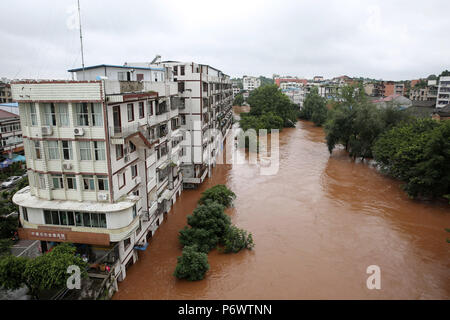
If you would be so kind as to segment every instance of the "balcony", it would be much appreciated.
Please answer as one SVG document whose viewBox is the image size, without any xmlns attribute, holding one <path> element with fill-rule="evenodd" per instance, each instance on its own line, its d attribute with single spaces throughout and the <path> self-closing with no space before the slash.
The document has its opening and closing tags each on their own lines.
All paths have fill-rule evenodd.
<svg viewBox="0 0 450 320">
<path fill-rule="evenodd" d="M 139 148 L 152 147 L 151 138 L 148 131 L 148 125 L 142 125 L 137 122 L 125 127 L 109 127 L 110 140 L 111 144 L 115 144 L 116 145 L 121 144 L 121 145 L 125 144 L 128 139 L 130 141 Z"/>
</svg>

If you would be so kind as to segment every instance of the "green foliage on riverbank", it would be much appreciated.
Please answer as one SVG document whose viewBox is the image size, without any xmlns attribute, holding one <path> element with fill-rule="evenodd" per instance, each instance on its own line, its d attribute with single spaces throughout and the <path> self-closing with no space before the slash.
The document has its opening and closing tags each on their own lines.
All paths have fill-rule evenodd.
<svg viewBox="0 0 450 320">
<path fill-rule="evenodd" d="M 87 276 L 86 268 L 87 264 L 79 257 L 75 255 L 76 248 L 72 245 L 68 243 L 62 243 L 54 248 L 52 251 L 41 256 L 31 259 L 9 255 L 5 256 L 0 259 L 0 288 L 14 290 L 26 286 L 29 290 L 29 294 L 38 299 L 41 292 L 45 290 L 56 289 L 62 288 L 66 286 L 66 281 L 70 275 L 67 272 L 67 268 L 72 265 L 80 266 L 81 276 L 83 277 Z"/>
<path fill-rule="evenodd" d="M 217 185 L 202 193 L 198 207 L 187 218 L 188 226 L 179 231 L 179 238 L 180 244 L 184 246 L 183 254 L 178 259 L 178 263 L 174 273 L 175 277 L 192 281 L 201 280 L 209 268 L 209 264 L 206 268 L 207 262 L 207 253 L 217 247 L 223 245 L 225 254 L 232 252 L 236 253 L 243 249 L 247 249 L 251 250 L 254 246 L 252 235 L 243 230 L 237 228 L 231 224 L 231 220 L 224 210 L 231 205 L 236 196 L 230 189 L 223 185 Z"/>
<path fill-rule="evenodd" d="M 313 121 L 317 126 L 321 126 L 326 122 L 328 110 L 326 106 L 326 99 L 322 97 L 318 94 L 318 89 L 315 87 L 313 87 L 306 97 L 303 106 L 299 112 L 299 118 L 306 120 Z"/>
<path fill-rule="evenodd" d="M 237 94 L 234 99 L 233 104 L 233 106 L 242 106 L 244 102 L 244 98 L 242 94 Z"/>
<path fill-rule="evenodd" d="M 375 160 L 383 165 L 384 170 L 389 174 L 394 177 L 405 182 L 404 188 L 410 197 L 421 197 L 430 198 L 446 196 L 450 196 L 450 121 L 437 122 L 431 119 L 417 119 L 409 123 L 405 123 L 390 130 L 382 134 L 376 142 L 374 148 L 374 152 Z"/>
<path fill-rule="evenodd" d="M 252 128 L 256 130 L 261 129 L 280 129 L 286 127 L 291 127 L 295 126 L 297 115 L 297 107 L 290 100 L 287 96 L 282 93 L 276 85 L 266 85 L 253 90 L 246 102 L 252 107 L 248 114 L 241 114 L 241 128 L 245 130 Z"/>
<path fill-rule="evenodd" d="M 352 157 L 373 158 L 373 146 L 376 140 L 381 133 L 404 121 L 411 119 L 408 114 L 394 106 L 389 106 L 385 108 L 378 108 L 372 103 L 368 99 L 361 91 L 362 87 L 348 86 L 342 88 L 339 101 L 332 104 L 332 108 L 328 112 L 327 119 L 325 123 L 326 140 L 330 154 L 337 144 L 342 144 Z"/>
</svg>

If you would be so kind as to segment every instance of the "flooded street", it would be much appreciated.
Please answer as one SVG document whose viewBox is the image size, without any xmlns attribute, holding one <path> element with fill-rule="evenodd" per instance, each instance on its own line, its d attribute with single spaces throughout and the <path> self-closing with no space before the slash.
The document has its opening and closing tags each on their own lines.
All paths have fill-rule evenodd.
<svg viewBox="0 0 450 320">
<path fill-rule="evenodd" d="M 280 133 L 280 168 L 277 175 L 261 176 L 256 165 L 219 165 L 214 169 L 212 178 L 206 180 L 199 190 L 185 190 L 155 235 L 146 251 L 139 253 L 139 261 L 128 269 L 126 279 L 121 284 L 113 299 L 433 299 L 450 299 L 450 244 L 445 241 L 450 235 L 443 228 L 450 228 L 450 208 L 447 204 L 411 201 L 401 189 L 399 182 L 383 176 L 366 164 L 352 161 L 343 150 L 335 150 L 330 158 L 325 142 L 323 130 L 307 122 L 298 122 L 297 128 L 285 129 Z M 172 274 L 182 249 L 177 239 L 178 231 L 186 225 L 186 218 L 195 208 L 201 192 L 217 184 L 225 184 L 237 194 L 233 209 L 226 210 L 234 224 L 253 233 L 256 249 L 235 254 L 221 254 L 216 251 L 211 252 L 208 257 L 211 268 L 204 280 L 196 282 L 178 281 Z M 369 290 L 366 286 L 366 267 L 377 264 L 381 269 L 381 290 Z"/>
</svg>

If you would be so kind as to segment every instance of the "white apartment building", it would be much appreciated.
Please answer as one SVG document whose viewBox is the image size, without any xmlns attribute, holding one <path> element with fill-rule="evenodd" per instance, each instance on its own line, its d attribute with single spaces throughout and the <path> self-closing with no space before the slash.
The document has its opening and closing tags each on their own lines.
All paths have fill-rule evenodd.
<svg viewBox="0 0 450 320">
<path fill-rule="evenodd" d="M 256 77 L 248 76 L 243 76 L 243 90 L 247 91 L 251 91 L 260 87 L 261 83 L 260 79 Z"/>
<path fill-rule="evenodd" d="M 211 172 L 212 167 L 216 164 L 217 155 L 220 151 L 223 141 L 232 125 L 233 120 L 232 109 L 233 95 L 230 77 L 219 70 L 208 65 L 204 65 L 190 62 L 164 61 L 160 64 L 166 68 L 172 68 L 174 72 L 174 79 L 178 84 L 178 91 L 185 107 L 180 112 L 181 126 L 185 131 L 188 138 L 183 141 L 184 151 L 181 167 L 184 188 L 195 188 L 204 181 Z"/>
<path fill-rule="evenodd" d="M 21 227 L 18 232 L 21 239 L 40 240 L 44 252 L 59 242 L 73 242 L 88 261 L 94 274 L 111 273 L 120 281 L 126 277 L 126 268 L 138 260 L 137 250 L 146 250 L 148 242 L 181 192 L 183 179 L 180 169 L 182 151 L 179 112 L 184 107 L 171 68 L 100 65 L 81 69 L 68 70 L 79 80 L 66 81 L 18 81 L 11 84 L 14 99 L 19 103 L 20 115 L 30 185 L 14 195 L 13 202 L 19 206 Z"/>
<path fill-rule="evenodd" d="M 18 153 L 23 151 L 23 145 L 22 132 L 20 123 L 20 119 L 19 115 L 0 109 L 0 153 L 5 154 L 11 155 L 14 153 Z"/>
<path fill-rule="evenodd" d="M 440 77 L 437 95 L 436 108 L 442 108 L 449 104 L 450 104 L 450 76 L 444 76 Z"/>
</svg>

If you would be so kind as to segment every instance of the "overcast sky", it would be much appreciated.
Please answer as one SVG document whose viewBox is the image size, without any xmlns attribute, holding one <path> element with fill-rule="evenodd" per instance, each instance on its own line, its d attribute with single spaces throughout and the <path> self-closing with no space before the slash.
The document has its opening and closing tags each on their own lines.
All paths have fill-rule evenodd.
<svg viewBox="0 0 450 320">
<path fill-rule="evenodd" d="M 127 61 L 151 61 L 157 53 L 165 60 L 193 61 L 214 66 L 233 77 L 245 75 L 262 75 L 270 77 L 274 74 L 289 75 L 310 78 L 316 75 L 331 77 L 345 75 L 391 80 L 413 79 L 439 73 L 445 69 L 450 69 L 450 0 L 406 1 L 312 1 L 261 1 L 235 0 L 207 1 L 89 0 L 81 0 L 82 18 L 86 65 L 107 64 L 122 64 Z M 17 78 L 69 78 L 68 69 L 81 66 L 80 46 L 76 12 L 76 0 L 15 0 L 2 3 L 0 14 L 0 77 Z"/>
</svg>

